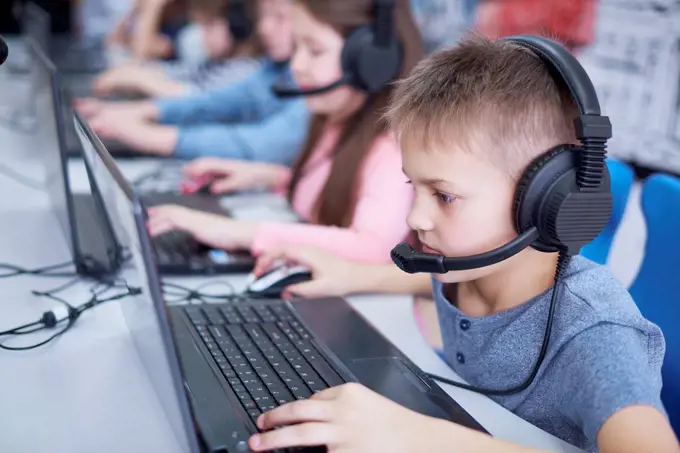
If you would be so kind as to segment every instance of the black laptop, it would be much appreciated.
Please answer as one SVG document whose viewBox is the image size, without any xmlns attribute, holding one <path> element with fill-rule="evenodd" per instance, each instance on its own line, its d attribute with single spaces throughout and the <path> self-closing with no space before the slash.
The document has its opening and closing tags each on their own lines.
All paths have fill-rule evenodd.
<svg viewBox="0 0 680 453">
<path fill-rule="evenodd" d="M 193 239 L 187 232 L 172 231 L 155 237 L 153 242 L 159 259 L 159 266 L 162 273 L 168 275 L 186 275 L 223 273 L 241 273 L 250 272 L 254 265 L 254 258 L 248 251 L 228 252 L 209 248 Z M 83 153 L 91 184 L 95 185 L 102 194 L 111 193 L 113 182 L 109 174 L 114 173 L 122 184 L 129 185 L 123 176 L 114 160 L 105 147 L 83 119 L 76 112 L 73 121 L 83 148 Z M 190 208 L 226 216 L 229 212 L 222 208 L 218 198 L 208 194 L 181 194 L 169 192 L 147 193 L 140 196 L 147 207 L 171 203 L 182 205 Z M 109 203 L 111 199 L 104 196 L 104 205 L 109 216 L 116 212 Z"/>
<path fill-rule="evenodd" d="M 146 214 L 136 195 L 117 173 L 107 175 L 114 183 L 108 193 L 108 204 L 116 210 L 115 230 L 130 254 L 131 268 L 120 275 L 132 286 L 141 288 L 141 294 L 121 305 L 138 354 L 183 451 L 219 453 L 246 452 L 248 438 L 257 431 L 255 421 L 260 414 L 285 403 L 308 398 L 316 392 L 348 382 L 359 382 L 400 404 L 423 414 L 452 421 L 479 431 L 485 430 L 434 382 L 340 298 L 312 300 L 262 300 L 237 297 L 231 303 L 178 306 L 168 306 L 164 301 L 154 248 L 145 226 Z M 318 448 L 294 451 L 326 451 Z"/>
<path fill-rule="evenodd" d="M 34 146 L 40 155 L 45 167 L 45 180 L 52 207 L 66 236 L 77 272 L 82 275 L 98 278 L 115 272 L 119 263 L 118 249 L 110 224 L 103 220 L 101 198 L 95 187 L 91 187 L 91 193 L 73 194 L 71 189 L 67 164 L 64 154 L 64 126 L 56 112 L 59 107 L 56 72 L 50 61 L 31 39 L 31 50 L 39 63 L 36 68 L 36 90 L 35 95 L 37 114 Z"/>
</svg>

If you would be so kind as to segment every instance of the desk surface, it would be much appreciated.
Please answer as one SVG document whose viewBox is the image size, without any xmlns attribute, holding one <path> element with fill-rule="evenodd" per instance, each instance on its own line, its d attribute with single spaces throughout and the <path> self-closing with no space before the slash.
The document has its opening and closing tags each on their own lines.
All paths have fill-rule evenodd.
<svg viewBox="0 0 680 453">
<path fill-rule="evenodd" d="M 40 453 L 82 453 L 96 451 L 100 453 L 145 453 L 149 451 L 180 453 L 160 405 L 134 349 L 118 303 L 114 301 L 85 313 L 72 330 L 50 345 L 28 352 L 0 352 L 0 399 L 5 409 L 0 417 L 0 444 L 2 451 Z M 48 194 L 23 185 L 0 173 L 0 246 L 2 261 L 27 267 L 36 267 L 68 261 L 70 257 L 63 234 L 50 208 Z M 352 305 L 379 330 L 424 370 L 449 377 L 456 377 L 451 369 L 433 352 L 420 335 L 412 315 L 412 297 L 362 296 L 349 298 Z M 528 446 L 563 452 L 579 451 L 524 421 L 487 398 L 449 386 L 443 388 L 463 407 L 495 436 Z M 0 331 L 37 319 L 43 311 L 54 308 L 56 303 L 32 295 L 31 290 L 54 288 L 68 279 L 23 276 L 3 280 Z M 0 126 L 0 162 L 34 180 L 41 181 L 43 176 L 38 150 L 31 149 L 30 138 Z M 86 300 L 91 283 L 81 282 L 64 292 L 63 297 L 74 302 Z M 121 163 L 126 175 L 138 175 L 158 164 L 146 161 Z M 84 173 L 77 169 L 83 162 L 74 161 L 72 165 L 76 188 L 84 188 Z M 220 277 L 239 289 L 244 284 L 245 276 Z M 205 282 L 205 278 L 181 279 L 182 285 L 193 286 Z M 4 96 L 8 91 L 5 86 L 0 92 Z"/>
</svg>

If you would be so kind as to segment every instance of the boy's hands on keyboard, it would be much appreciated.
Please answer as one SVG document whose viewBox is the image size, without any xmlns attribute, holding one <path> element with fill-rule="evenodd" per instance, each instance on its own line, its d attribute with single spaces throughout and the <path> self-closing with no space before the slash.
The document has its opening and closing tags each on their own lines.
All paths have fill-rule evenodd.
<svg viewBox="0 0 680 453">
<path fill-rule="evenodd" d="M 197 241 L 205 245 L 219 249 L 230 250 L 249 248 L 252 242 L 254 233 L 256 229 L 253 222 L 238 221 L 219 215 L 198 211 L 175 205 L 164 205 L 150 208 L 148 212 L 149 218 L 147 225 L 151 236 L 158 236 L 169 231 L 178 230 L 187 232 Z"/>
<path fill-rule="evenodd" d="M 257 452 L 296 447 L 327 446 L 328 453 L 373 453 L 377 452 L 408 453 L 427 451 L 442 451 L 447 439 L 451 443 L 451 433 L 457 430 L 456 425 L 416 413 L 401 406 L 359 384 L 346 384 L 314 394 L 310 399 L 283 405 L 260 416 L 256 424 L 264 433 L 254 435 L 249 442 L 250 449 Z"/>
</svg>

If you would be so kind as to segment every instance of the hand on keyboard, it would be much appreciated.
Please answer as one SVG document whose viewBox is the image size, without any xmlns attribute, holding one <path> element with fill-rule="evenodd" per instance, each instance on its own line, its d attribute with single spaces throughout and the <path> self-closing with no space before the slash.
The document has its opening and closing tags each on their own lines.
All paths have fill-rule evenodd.
<svg viewBox="0 0 680 453">
<path fill-rule="evenodd" d="M 191 235 L 194 239 L 202 244 L 212 247 L 225 250 L 248 249 L 252 243 L 255 227 L 251 222 L 237 221 L 219 215 L 198 211 L 175 205 L 166 205 L 149 208 L 148 228 L 151 235 L 156 236 L 175 230 L 183 231 Z"/>
<path fill-rule="evenodd" d="M 248 446 L 256 452 L 298 447 L 327 446 L 328 452 L 373 453 L 377 452 L 408 453 L 427 451 L 444 451 L 445 442 L 458 432 L 456 425 L 427 417 L 409 410 L 359 384 L 347 384 L 328 389 L 314 395 L 310 399 L 287 404 L 267 412 L 258 419 L 257 427 L 266 432 L 252 436 Z"/>
</svg>

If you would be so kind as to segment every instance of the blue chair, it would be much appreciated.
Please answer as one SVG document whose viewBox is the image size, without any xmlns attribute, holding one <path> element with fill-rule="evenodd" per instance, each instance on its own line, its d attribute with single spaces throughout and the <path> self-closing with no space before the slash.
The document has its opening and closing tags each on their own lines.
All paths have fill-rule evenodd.
<svg viewBox="0 0 680 453">
<path fill-rule="evenodd" d="M 630 192 L 634 179 L 634 173 L 631 167 L 623 162 L 609 158 L 607 162 L 611 178 L 611 188 L 613 195 L 613 211 L 610 220 L 601 233 L 589 244 L 583 247 L 581 251 L 581 255 L 599 264 L 606 264 L 615 234 L 624 214 L 627 205 Z"/>
<path fill-rule="evenodd" d="M 644 259 L 639 272 L 631 288 L 630 292 L 643 315 L 662 329 L 666 340 L 666 354 L 662 370 L 663 382 L 662 398 L 675 432 L 680 434 L 680 179 L 666 175 L 657 174 L 649 177 L 643 185 L 642 194 L 642 208 L 647 224 L 647 236 Z"/>
</svg>

